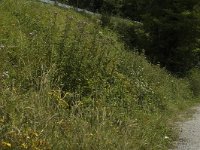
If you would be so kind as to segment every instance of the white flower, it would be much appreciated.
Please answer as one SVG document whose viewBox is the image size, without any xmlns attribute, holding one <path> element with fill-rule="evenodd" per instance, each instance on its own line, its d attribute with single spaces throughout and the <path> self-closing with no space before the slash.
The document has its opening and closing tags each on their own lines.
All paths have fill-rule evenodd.
<svg viewBox="0 0 200 150">
<path fill-rule="evenodd" d="M 4 73 L 3 71 L 2 77 L 10 78 L 9 77 L 9 73 L 10 72 L 6 71 Z"/>
<path fill-rule="evenodd" d="M 169 137 L 167 136 L 165 136 L 164 139 L 169 139 Z"/>
<path fill-rule="evenodd" d="M 0 45 L 0 49 L 2 48 L 6 48 L 5 47 L 4 45 Z"/>
<path fill-rule="evenodd" d="M 100 35 L 104 35 L 103 34 L 100 30 L 99 33 Z"/>
</svg>

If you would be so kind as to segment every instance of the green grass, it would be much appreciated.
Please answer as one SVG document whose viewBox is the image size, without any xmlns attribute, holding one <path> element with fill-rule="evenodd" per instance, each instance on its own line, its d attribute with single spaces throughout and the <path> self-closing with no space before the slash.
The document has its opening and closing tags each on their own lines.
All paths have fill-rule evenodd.
<svg viewBox="0 0 200 150">
<path fill-rule="evenodd" d="M 25 0 L 1 0 L 0 3 L 0 76 L 0 149 L 101 149 L 108 149 L 161 150 L 168 149 L 175 137 L 174 132 L 170 123 L 176 116 L 180 112 L 191 106 L 196 102 L 187 79 L 177 79 L 164 70 L 157 66 L 151 64 L 146 60 L 145 56 L 132 52 L 126 49 L 124 44 L 113 31 L 101 27 L 98 19 L 85 16 L 70 10 L 65 10 L 35 1 Z"/>
</svg>

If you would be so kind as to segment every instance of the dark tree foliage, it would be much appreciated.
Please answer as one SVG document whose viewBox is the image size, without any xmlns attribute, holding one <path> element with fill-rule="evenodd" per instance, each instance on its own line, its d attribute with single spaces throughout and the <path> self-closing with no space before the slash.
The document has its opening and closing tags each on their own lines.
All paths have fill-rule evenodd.
<svg viewBox="0 0 200 150">
<path fill-rule="evenodd" d="M 200 23 L 198 13 L 195 12 L 195 8 L 199 2 L 198 0 L 153 0 L 147 11 L 143 16 L 144 25 L 146 30 L 150 35 L 150 43 L 148 48 L 146 48 L 146 53 L 152 61 L 156 63 L 160 62 L 162 66 L 166 67 L 169 70 L 177 74 L 182 74 L 186 72 L 197 64 L 199 60 L 199 51 L 198 49 L 199 45 L 198 40 L 200 36 L 199 28 Z"/>
</svg>

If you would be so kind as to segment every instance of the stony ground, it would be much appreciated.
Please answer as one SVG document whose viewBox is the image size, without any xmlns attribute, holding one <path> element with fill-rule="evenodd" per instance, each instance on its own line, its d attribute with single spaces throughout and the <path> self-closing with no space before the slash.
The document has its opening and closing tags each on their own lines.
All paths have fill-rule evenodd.
<svg viewBox="0 0 200 150">
<path fill-rule="evenodd" d="M 174 150 L 200 150 L 200 106 L 194 108 L 195 112 L 193 116 L 186 121 L 181 123 L 179 123 L 180 128 L 180 132 L 179 141 L 177 142 L 176 149 Z"/>
</svg>

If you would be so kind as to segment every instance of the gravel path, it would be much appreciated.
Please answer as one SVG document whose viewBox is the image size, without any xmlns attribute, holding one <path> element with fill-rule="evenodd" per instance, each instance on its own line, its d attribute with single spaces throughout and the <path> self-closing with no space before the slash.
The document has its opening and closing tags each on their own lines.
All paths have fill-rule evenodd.
<svg viewBox="0 0 200 150">
<path fill-rule="evenodd" d="M 179 141 L 177 142 L 177 146 L 176 150 L 200 150 L 200 106 L 194 108 L 195 110 L 195 114 L 188 120 L 182 123 L 179 123 L 180 128 L 180 132 Z"/>
<path fill-rule="evenodd" d="M 63 8 L 68 9 L 73 9 L 79 12 L 85 12 L 87 14 L 95 15 L 99 16 L 99 14 L 95 13 L 92 12 L 87 10 L 78 8 L 65 4 L 57 2 L 56 1 L 56 5 Z M 54 5 L 55 3 L 55 1 L 53 0 L 39 0 L 42 2 Z"/>
</svg>

